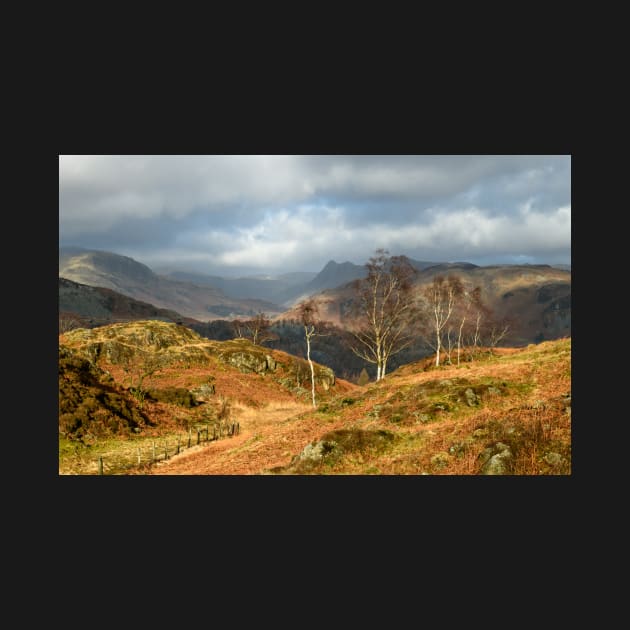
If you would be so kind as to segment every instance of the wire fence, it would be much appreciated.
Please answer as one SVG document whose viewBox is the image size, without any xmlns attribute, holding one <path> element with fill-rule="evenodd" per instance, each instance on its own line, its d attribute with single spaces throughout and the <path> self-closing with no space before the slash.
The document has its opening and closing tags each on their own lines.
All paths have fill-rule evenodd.
<svg viewBox="0 0 630 630">
<path fill-rule="evenodd" d="M 97 458 L 92 459 L 88 467 L 87 474 L 107 475 L 112 474 L 122 474 L 130 470 L 141 470 L 162 461 L 165 461 L 192 447 L 240 434 L 240 424 L 236 422 L 229 422 L 223 421 L 216 424 L 197 424 L 190 428 L 188 432 L 143 442 L 143 446 L 138 446 L 132 442 L 113 451 L 100 454 Z"/>
</svg>

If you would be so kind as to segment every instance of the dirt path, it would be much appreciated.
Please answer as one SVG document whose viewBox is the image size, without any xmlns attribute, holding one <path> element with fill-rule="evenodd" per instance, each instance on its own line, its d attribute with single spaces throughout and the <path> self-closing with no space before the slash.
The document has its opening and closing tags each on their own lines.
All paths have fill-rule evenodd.
<svg viewBox="0 0 630 630">
<path fill-rule="evenodd" d="M 233 419 L 240 423 L 240 433 L 236 436 L 216 441 L 187 451 L 155 466 L 151 473 L 157 475 L 236 475 L 263 474 L 265 469 L 289 463 L 293 455 L 309 442 L 331 427 L 330 423 L 321 423 L 308 419 L 302 422 L 298 416 L 312 410 L 312 406 L 296 403 L 276 403 L 257 410 L 242 407 L 235 410 Z"/>
</svg>

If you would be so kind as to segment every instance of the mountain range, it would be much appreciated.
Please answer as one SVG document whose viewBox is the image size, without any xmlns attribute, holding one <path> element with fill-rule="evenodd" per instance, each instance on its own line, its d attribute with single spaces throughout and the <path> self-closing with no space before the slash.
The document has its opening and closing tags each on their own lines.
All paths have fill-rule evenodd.
<svg viewBox="0 0 630 630">
<path fill-rule="evenodd" d="M 110 252 L 73 248 L 59 248 L 59 313 L 76 318 L 82 325 L 123 321 L 147 317 L 190 324 L 246 317 L 262 312 L 276 321 L 299 319 L 296 306 L 304 297 L 313 296 L 319 308 L 319 318 L 346 329 L 352 325 L 349 306 L 355 296 L 351 282 L 366 275 L 366 266 L 346 262 L 329 261 L 319 273 L 287 272 L 274 276 L 231 278 L 172 271 L 167 275 L 157 274 L 147 266 L 131 258 Z M 479 266 L 465 262 L 438 263 L 408 259 L 416 271 L 415 290 L 419 292 L 438 275 L 457 274 L 468 287 L 480 286 L 484 302 L 496 318 L 512 321 L 505 342 L 519 345 L 571 335 L 571 271 L 548 265 L 497 265 Z"/>
<path fill-rule="evenodd" d="M 243 316 L 250 316 L 260 311 L 275 314 L 282 312 L 282 308 L 269 301 L 258 299 L 242 299 L 229 297 L 221 289 L 208 285 L 204 286 L 187 281 L 177 280 L 154 273 L 149 267 L 128 257 L 109 252 L 74 248 L 59 248 L 59 277 L 89 286 L 107 288 L 140 301 L 147 302 L 159 308 L 177 311 L 180 315 L 202 321 L 224 317 Z"/>
</svg>

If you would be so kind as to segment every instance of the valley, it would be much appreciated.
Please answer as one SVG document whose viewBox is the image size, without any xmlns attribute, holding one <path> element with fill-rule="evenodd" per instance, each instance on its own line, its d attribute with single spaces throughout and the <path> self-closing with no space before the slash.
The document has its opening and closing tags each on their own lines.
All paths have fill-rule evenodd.
<svg viewBox="0 0 630 630">
<path fill-rule="evenodd" d="M 289 275 L 275 285 L 278 292 L 294 291 L 315 306 L 318 336 L 313 337 L 312 352 L 315 404 L 299 303 L 269 312 L 258 307 L 270 305 L 262 299 L 230 298 L 218 288 L 160 278 L 131 259 L 121 260 L 114 254 L 86 256 L 83 251 L 79 260 L 65 255 L 64 273 L 91 283 L 101 282 L 119 290 L 59 277 L 59 474 L 64 475 L 425 475 L 565 475 L 571 472 L 571 404 L 570 271 L 547 266 L 478 266 L 465 263 L 435 264 L 413 261 L 412 297 L 417 301 L 439 277 L 457 277 L 464 287 L 477 287 L 483 297 L 484 326 L 477 324 L 475 344 L 442 348 L 442 363 L 436 366 L 428 310 L 406 323 L 415 340 L 390 360 L 386 376 L 374 383 L 374 366 L 353 353 L 357 282 L 366 276 L 361 266 L 328 264 L 319 277 Z M 185 297 L 205 293 L 210 320 L 196 320 L 197 306 L 179 311 L 156 304 L 185 306 Z M 263 342 L 254 343 L 251 324 L 254 314 L 265 315 Z M 498 321 L 506 333 L 499 343 L 487 343 Z M 466 317 L 468 311 L 460 311 L 460 337 Z M 223 307 L 230 310 L 228 320 L 218 315 Z M 166 297 L 173 286 L 177 299 Z"/>
</svg>

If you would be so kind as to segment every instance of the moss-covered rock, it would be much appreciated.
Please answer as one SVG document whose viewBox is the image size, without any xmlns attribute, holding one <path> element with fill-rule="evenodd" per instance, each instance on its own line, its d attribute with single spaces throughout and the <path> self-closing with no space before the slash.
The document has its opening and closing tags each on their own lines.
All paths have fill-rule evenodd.
<svg viewBox="0 0 630 630">
<path fill-rule="evenodd" d="M 324 466 L 329 466 L 338 462 L 345 454 L 368 449 L 378 451 L 384 449 L 395 440 L 395 435 L 391 431 L 380 430 L 342 429 L 329 432 L 323 435 L 320 439 L 307 444 L 301 452 L 293 458 L 288 466 L 274 468 L 270 472 L 278 474 L 298 474 L 322 472 Z"/>
<path fill-rule="evenodd" d="M 509 474 L 512 464 L 514 456 L 509 446 L 501 442 L 497 443 L 485 449 L 479 456 L 479 460 L 482 464 L 480 474 L 485 475 L 498 475 Z"/>
</svg>

